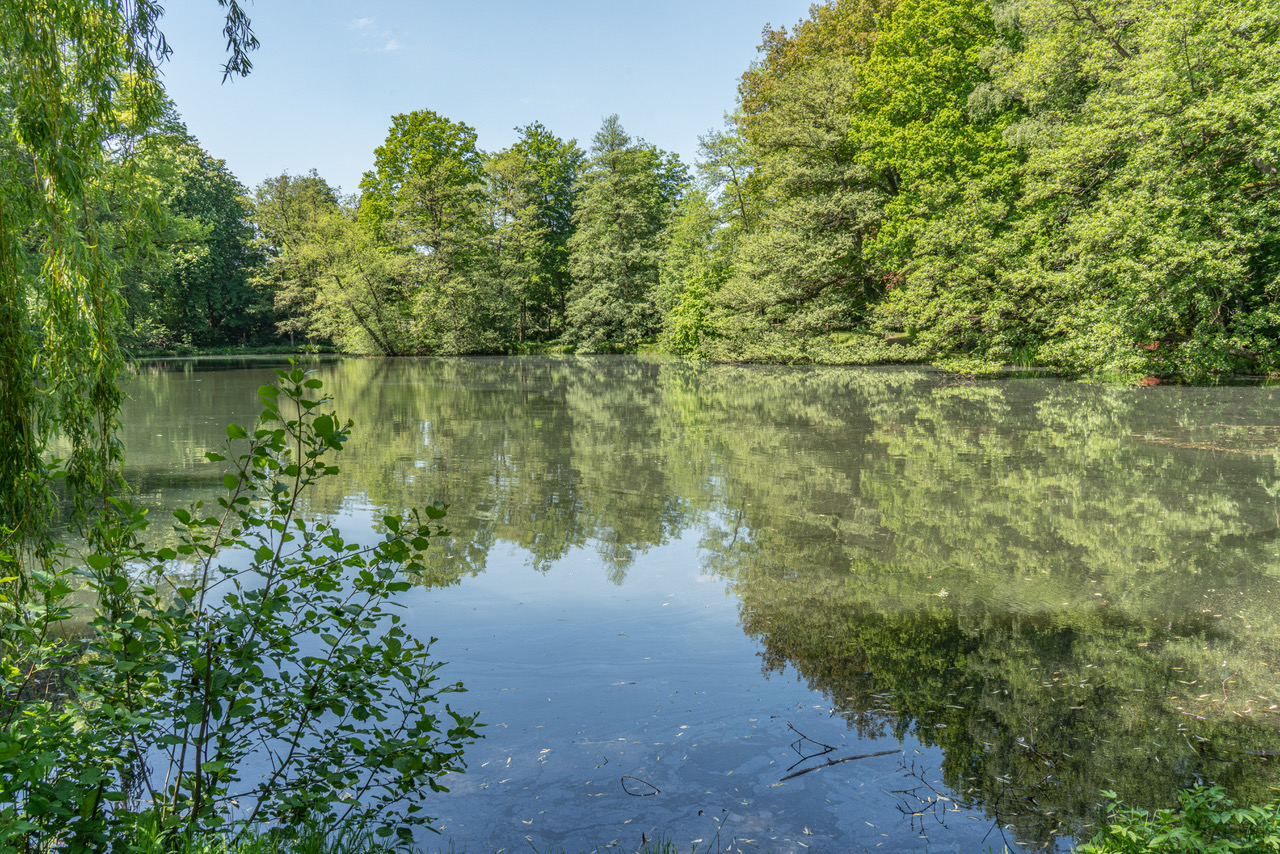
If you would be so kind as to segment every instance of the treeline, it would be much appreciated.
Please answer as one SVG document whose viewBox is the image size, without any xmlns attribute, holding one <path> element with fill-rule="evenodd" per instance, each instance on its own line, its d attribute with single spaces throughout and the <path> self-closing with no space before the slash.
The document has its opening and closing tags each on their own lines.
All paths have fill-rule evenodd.
<svg viewBox="0 0 1280 854">
<path fill-rule="evenodd" d="M 664 231 L 687 179 L 678 159 L 626 134 L 615 116 L 606 119 L 587 153 L 535 123 L 520 129 L 518 142 L 497 154 L 478 151 L 474 129 L 425 110 L 396 116 L 385 143 L 375 151 L 375 167 L 363 176 L 358 197 L 342 198 L 318 175 L 283 175 L 259 185 L 251 199 L 268 262 L 259 280 L 284 316 L 279 328 L 312 341 L 328 341 L 345 351 L 386 355 L 506 352 L 524 343 L 559 340 L 585 348 L 630 347 L 657 331 L 659 318 L 654 301 Z"/>
<path fill-rule="evenodd" d="M 977 369 L 1003 362 L 1047 365 L 1072 374 L 1202 377 L 1231 371 L 1277 370 L 1280 182 L 1276 117 L 1280 6 L 1274 3 L 1124 0 L 900 0 L 841 0 L 819 7 L 791 32 L 766 29 L 761 60 L 742 77 L 739 108 L 726 133 L 705 140 L 704 188 L 684 203 L 670 256 L 672 298 L 664 333 L 674 349 L 725 359 L 841 359 L 868 349 L 848 332 L 864 331 L 905 345 L 916 355 Z"/>
<path fill-rule="evenodd" d="M 481 152 L 473 129 L 426 110 L 397 116 L 356 196 L 342 197 L 317 174 L 279 176 L 238 202 L 242 220 L 224 219 L 215 160 L 166 165 L 182 177 L 174 209 L 205 229 L 179 263 L 139 276 L 136 334 L 226 338 L 283 335 L 352 352 L 402 354 L 509 352 L 534 342 L 555 342 L 586 352 L 632 348 L 648 340 L 673 353 L 721 360 L 851 362 L 926 359 L 977 372 L 1004 363 L 1044 365 L 1072 375 L 1203 378 L 1233 372 L 1280 371 L 1280 130 L 1273 113 L 1280 96 L 1280 5 L 1266 2 L 1019 0 L 834 0 L 791 29 L 766 27 L 760 57 L 741 77 L 738 105 L 724 127 L 703 137 L 695 177 L 673 156 L 626 134 L 616 116 L 606 119 L 587 152 L 534 123 L 504 152 Z M 225 255 L 215 235 L 254 235 Z"/>
<path fill-rule="evenodd" d="M 614 115 L 605 120 L 588 152 L 535 123 L 520 129 L 517 143 L 495 154 L 480 151 L 474 129 L 427 110 L 397 115 L 356 195 L 345 196 L 314 171 L 304 175 L 281 174 L 249 192 L 191 139 L 171 109 L 164 123 L 122 155 L 116 168 L 128 177 L 130 190 L 149 189 L 156 214 L 147 224 L 143 251 L 131 251 L 125 275 L 129 338 L 141 348 L 293 343 L 385 356 L 508 352 L 524 344 L 555 341 L 585 350 L 632 349 L 658 332 L 661 322 L 656 298 L 666 230 L 690 178 L 678 158 L 629 135 Z"/>
</svg>

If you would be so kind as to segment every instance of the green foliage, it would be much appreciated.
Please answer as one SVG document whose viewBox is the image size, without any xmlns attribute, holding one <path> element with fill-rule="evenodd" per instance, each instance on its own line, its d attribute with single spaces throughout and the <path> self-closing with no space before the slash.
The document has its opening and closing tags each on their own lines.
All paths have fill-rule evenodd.
<svg viewBox="0 0 1280 854">
<path fill-rule="evenodd" d="M 1006 297 L 992 282 L 1000 256 L 993 250 L 1011 206 L 1019 158 L 1002 137 L 1013 111 L 991 96 L 976 109 L 977 97 L 991 89 L 984 59 L 1004 43 L 995 27 L 988 3 L 968 0 L 903 0 L 885 26 L 863 71 L 864 81 L 857 94 L 851 135 L 871 171 L 890 176 L 890 187 L 879 231 L 866 247 L 867 258 L 892 283 L 873 311 L 881 328 L 913 331 L 917 343 L 936 353 L 967 353 L 975 347 L 1007 346 L 1007 328 L 1025 329 L 1026 319 L 1016 297 Z"/>
<path fill-rule="evenodd" d="M 235 845 L 262 822 L 296 826 L 303 817 L 377 825 L 378 834 L 411 841 L 411 828 L 429 822 L 418 799 L 424 790 L 446 791 L 442 778 L 463 769 L 462 746 L 475 737 L 475 717 L 435 705 L 461 685 L 439 685 L 428 644 L 408 634 L 391 607 L 391 598 L 408 587 L 399 572 L 418 570 L 445 509 L 437 504 L 409 517 L 385 516 L 386 536 L 374 543 L 348 542 L 332 524 L 305 518 L 308 495 L 338 468 L 328 459 L 345 445 L 350 427 L 327 412 L 318 381 L 294 366 L 259 391 L 263 411 L 255 429 L 229 425 L 227 453 L 208 453 L 210 461 L 232 463 L 214 513 L 200 504 L 174 513 L 176 542 L 158 548 L 146 545 L 147 513 L 117 498 L 96 531 L 95 548 L 80 565 L 52 560 L 27 568 L 6 557 L 1 640 L 5 647 L 0 701 L 0 850 L 102 850 L 149 829 L 167 847 L 217 831 Z M 75 592 L 83 590 L 93 601 L 83 641 L 69 641 Z"/>
<path fill-rule="evenodd" d="M 313 170 L 305 176 L 282 175 L 266 180 L 256 188 L 250 201 L 259 242 L 265 261 L 255 280 L 258 287 L 272 294 L 274 306 L 280 317 L 276 328 L 292 341 L 295 335 L 302 335 L 309 341 L 327 340 L 330 329 L 330 302 L 321 295 L 332 260 L 328 247 L 321 242 L 325 232 L 343 227 L 331 220 L 344 217 L 336 191 Z"/>
<path fill-rule="evenodd" d="M 562 330 L 567 286 L 567 240 L 572 228 L 573 188 L 582 154 L 572 142 L 564 143 L 537 123 L 524 129 L 522 139 L 507 151 L 484 157 L 475 149 L 475 131 L 428 111 L 395 116 L 385 144 L 378 149 L 375 169 L 364 176 L 359 200 L 340 200 L 314 172 L 304 180 L 281 176 L 258 188 L 255 211 L 271 257 L 261 283 L 274 292 L 281 330 L 335 343 L 344 351 L 385 355 L 501 352 L 529 339 L 547 340 Z"/>
<path fill-rule="evenodd" d="M 734 255 L 742 238 L 755 224 L 760 216 L 757 167 L 744 137 L 732 129 L 728 132 L 712 131 L 700 138 L 697 186 L 681 199 L 668 232 L 666 251 L 662 263 L 658 300 L 663 319 L 659 344 L 669 352 L 687 356 L 700 355 L 717 332 L 713 318 L 715 296 L 733 275 Z"/>
<path fill-rule="evenodd" d="M 1276 8 L 1243 0 L 1223 6 L 1188 0 L 1169 4 L 1135 0 L 1088 6 L 1058 0 L 990 4 L 960 0 L 925 0 L 880 4 L 869 2 L 818 5 L 793 31 L 766 29 L 760 60 L 743 75 L 737 126 L 753 171 L 745 183 L 744 233 L 731 258 L 732 277 L 713 299 L 716 336 L 700 348 L 715 359 L 823 359 L 814 345 L 829 335 L 868 331 L 908 335 L 921 354 L 947 364 L 997 365 L 1029 360 L 1070 374 L 1132 379 L 1152 374 L 1202 380 L 1231 372 L 1280 370 L 1276 305 L 1279 171 L 1275 161 L 1278 33 Z"/>
<path fill-rule="evenodd" d="M 1030 116 L 1011 131 L 1027 152 L 1025 204 L 1028 216 L 1018 235 L 1030 248 L 1013 266 L 1015 281 L 1053 309 L 1041 357 L 1056 364 L 1073 359 L 1098 372 L 1174 374 L 1196 379 L 1246 367 L 1274 365 L 1274 236 L 1277 184 L 1272 166 L 1277 84 L 1275 8 L 1246 2 L 1215 6 L 1186 1 L 1163 6 L 1132 0 L 1086 15 L 1063 15 L 1055 5 L 1030 4 L 1023 12 L 1024 47 L 997 66 L 997 83 L 1029 108 Z M 1059 66 L 1059 80 L 1046 81 L 1046 69 Z"/>
<path fill-rule="evenodd" d="M 116 457 L 109 433 L 121 397 L 114 381 L 124 362 L 114 339 L 121 312 L 112 265 L 102 256 L 97 219 L 91 215 L 96 193 L 93 182 L 105 163 L 104 143 L 125 124 L 112 108 L 117 88 L 133 89 L 140 113 L 155 108 L 155 73 L 146 57 L 154 35 L 149 16 L 159 13 L 151 3 L 142 4 L 132 21 L 109 2 L 75 2 L 4 3 L 0 8 L 0 76 L 0 149 L 0 400 L 0 433 L 8 437 L 0 446 L 0 526 L 37 541 L 53 514 L 47 491 L 46 446 L 56 424 L 70 440 L 69 475 L 77 493 L 90 497 L 101 491 Z"/>
<path fill-rule="evenodd" d="M 428 239 L 437 239 L 457 209 L 456 205 L 480 184 L 483 166 L 476 145 L 476 130 L 462 123 L 453 122 L 429 109 L 394 116 L 385 143 L 374 150 L 375 164 L 361 179 L 361 221 L 381 236 L 380 230 L 406 214 L 416 218 L 418 230 L 427 229 Z"/>
<path fill-rule="evenodd" d="M 681 200 L 669 230 L 666 251 L 663 257 L 657 299 L 662 316 L 662 329 L 659 342 L 666 351 L 685 356 L 696 355 L 703 339 L 713 333 L 709 305 L 711 295 L 716 292 L 727 278 L 725 253 L 718 250 L 716 239 L 721 228 L 715 211 L 705 192 L 695 189 Z"/>
<path fill-rule="evenodd" d="M 860 57 L 874 34 L 874 3 L 870 8 L 832 7 L 814 10 L 814 27 L 800 26 L 793 40 L 783 41 L 785 33 L 768 34 L 769 63 L 744 76 L 743 110 L 736 120 L 750 151 L 739 153 L 736 159 L 756 164 L 748 182 L 737 182 L 760 201 L 742 205 L 742 233 L 732 257 L 733 274 L 714 298 L 715 339 L 702 346 L 703 354 L 720 359 L 809 360 L 810 342 L 857 327 L 867 304 L 883 285 L 864 261 L 862 245 L 877 228 L 886 188 L 859 158 L 857 148 L 849 143 L 849 105 L 857 92 Z"/>
<path fill-rule="evenodd" d="M 282 175 L 264 182 L 255 191 L 252 203 L 266 264 L 255 280 L 259 287 L 272 294 L 279 317 L 278 331 L 291 337 L 299 333 L 312 343 L 330 343 L 348 352 L 393 356 L 414 352 L 413 319 L 410 312 L 413 277 L 410 258 L 376 242 L 369 229 L 358 222 L 356 205 L 340 198 L 314 170 L 306 176 Z"/>
<path fill-rule="evenodd" d="M 249 223 L 250 211 L 244 187 L 229 173 L 224 162 L 211 157 L 190 137 L 168 101 L 162 120 L 137 138 L 125 141 L 115 155 L 104 180 L 110 195 L 108 216 L 124 227 L 114 238 L 113 250 L 122 262 L 121 287 L 127 303 L 124 336 L 129 344 L 162 348 L 179 342 L 200 347 L 255 342 L 274 337 L 270 299 L 250 286 L 250 278 L 260 260 Z M 151 211 L 149 227 L 137 228 L 122 209 L 143 204 Z"/>
<path fill-rule="evenodd" d="M 1232 852 L 1251 854 L 1280 851 L 1280 801 L 1246 807 L 1237 806 L 1221 787 L 1200 785 L 1177 793 L 1181 808 L 1150 811 L 1122 806 L 1115 792 L 1102 792 L 1111 802 L 1107 823 L 1090 841 L 1081 845 L 1078 850 L 1083 854 L 1174 854 L 1178 852 L 1195 852 L 1199 854 L 1226 854 Z"/>
<path fill-rule="evenodd" d="M 322 825 L 312 817 L 297 827 L 260 827 L 252 830 L 237 842 L 233 843 L 223 834 L 209 834 L 169 841 L 153 826 L 142 827 L 127 843 L 128 854 L 389 854 L 395 848 L 385 841 L 381 841 L 372 833 L 349 821 L 334 827 Z"/>
<path fill-rule="evenodd" d="M 575 230 L 574 215 L 579 190 L 578 182 L 586 156 L 574 140 L 562 141 L 538 122 L 519 129 L 521 138 L 509 149 L 509 153 L 520 157 L 535 177 L 534 192 L 530 200 L 541 238 L 536 249 L 537 268 L 523 285 L 521 296 L 521 319 L 519 340 L 523 341 L 528 337 L 544 340 L 557 336 L 564 330 L 568 293 L 571 287 L 568 243 Z"/>
<path fill-rule="evenodd" d="M 472 245 L 472 261 L 467 277 L 471 286 L 470 302 L 461 319 L 470 331 L 470 340 L 455 349 L 474 352 L 495 352 L 505 349 L 512 341 L 524 341 L 536 325 L 545 325 L 550 319 L 547 315 L 550 293 L 544 278 L 548 245 L 537 202 L 541 195 L 539 176 L 526 159 L 513 150 L 486 157 L 486 193 L 479 207 L 481 226 Z"/>
<path fill-rule="evenodd" d="M 54 516 L 47 487 L 49 440 L 55 429 L 68 441 L 67 480 L 78 508 L 101 498 L 119 454 L 112 433 L 121 396 L 115 381 L 124 364 L 116 339 L 123 311 L 118 291 L 118 270 L 105 245 L 101 226 L 102 176 L 112 140 L 147 127 L 162 109 L 156 63 L 169 52 L 157 25 L 164 10 L 153 0 L 6 0 L 0 6 L 0 251 L 0 435 L 0 530 L 8 531 L 0 542 L 13 552 L 43 543 L 46 527 Z M 226 10 L 227 75 L 248 73 L 248 53 L 257 47 L 248 19 L 236 0 L 218 0 Z"/>
<path fill-rule="evenodd" d="M 581 179 L 580 200 L 574 216 L 577 229 L 569 243 L 569 268 L 574 281 L 566 316 L 566 335 L 583 352 L 597 351 L 607 345 L 633 348 L 658 330 L 660 322 L 655 298 L 667 224 L 687 182 L 686 170 L 676 157 L 628 136 L 615 115 L 607 117 L 593 139 L 591 157 Z"/>
</svg>

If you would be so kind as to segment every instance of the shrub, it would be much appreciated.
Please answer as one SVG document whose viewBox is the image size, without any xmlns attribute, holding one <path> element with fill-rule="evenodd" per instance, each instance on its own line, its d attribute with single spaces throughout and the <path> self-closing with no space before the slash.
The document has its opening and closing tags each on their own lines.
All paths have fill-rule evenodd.
<svg viewBox="0 0 1280 854">
<path fill-rule="evenodd" d="M 1107 823 L 1091 841 L 1080 846 L 1082 854 L 1174 854 L 1181 851 L 1199 854 L 1260 854 L 1280 851 L 1280 802 L 1239 808 L 1219 786 L 1198 786 L 1178 793 L 1181 809 L 1148 811 L 1121 805 L 1115 792 L 1102 792 L 1112 801 Z"/>
<path fill-rule="evenodd" d="M 348 542 L 330 522 L 304 519 L 305 496 L 318 481 L 337 472 L 328 457 L 341 450 L 351 427 L 327 413 L 320 382 L 295 366 L 279 372 L 279 382 L 259 388 L 263 414 L 253 431 L 230 425 L 226 454 L 209 453 L 210 461 L 233 463 L 214 513 L 201 504 L 175 513 L 176 546 L 146 546 L 147 511 L 115 498 L 83 565 L 0 556 L 0 808 L 0 851 L 125 851 L 145 828 L 176 851 L 184 841 L 215 834 L 234 846 L 265 824 L 288 828 L 307 818 L 331 825 L 353 820 L 407 844 L 415 826 L 430 824 L 418 796 L 425 790 L 446 790 L 441 778 L 464 769 L 463 746 L 476 737 L 475 716 L 438 707 L 444 695 L 463 690 L 460 684 L 440 685 L 428 646 L 404 628 L 391 598 L 408 588 L 399 570 L 416 569 L 445 512 L 440 504 L 408 516 L 384 516 L 386 535 L 372 546 Z M 91 611 L 86 638 L 72 640 L 68 628 L 79 610 Z M 78 591 L 91 594 L 92 606 L 75 606 Z"/>
</svg>

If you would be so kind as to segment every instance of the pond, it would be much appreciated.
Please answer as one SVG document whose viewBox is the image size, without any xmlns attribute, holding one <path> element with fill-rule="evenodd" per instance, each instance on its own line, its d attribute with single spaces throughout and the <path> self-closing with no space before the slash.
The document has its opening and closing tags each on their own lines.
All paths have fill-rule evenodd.
<svg viewBox="0 0 1280 854">
<path fill-rule="evenodd" d="M 687 849 L 777 852 L 1066 850 L 1096 822 L 1106 789 L 1139 806 L 1170 806 L 1177 787 L 1215 780 L 1241 800 L 1269 800 L 1280 781 L 1274 753 L 1280 749 L 1280 414 L 1272 387 L 1124 388 L 1036 379 L 970 381 L 930 370 L 717 366 L 627 357 L 527 358 L 326 361 L 315 364 L 341 415 L 357 422 L 338 477 L 313 498 L 311 512 L 335 517 L 353 535 L 389 510 L 447 501 L 451 534 L 404 602 L 407 618 L 468 691 L 452 704 L 482 713 L 486 738 L 467 750 L 468 772 L 425 801 L 443 836 L 423 836 L 424 849 L 477 852 L 631 850 L 658 836 Z M 222 471 L 202 455 L 221 446 L 227 421 L 251 424 L 271 361 L 172 361 L 147 364 L 132 382 L 124 420 L 128 478 L 142 503 L 168 509 L 217 494 Z"/>
</svg>

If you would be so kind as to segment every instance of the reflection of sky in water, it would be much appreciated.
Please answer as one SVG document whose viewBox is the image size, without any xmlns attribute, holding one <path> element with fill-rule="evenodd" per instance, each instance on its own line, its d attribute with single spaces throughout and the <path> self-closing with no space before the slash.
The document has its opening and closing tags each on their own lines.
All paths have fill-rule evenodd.
<svg viewBox="0 0 1280 854">
<path fill-rule="evenodd" d="M 444 834 L 472 851 L 521 850 L 529 839 L 539 850 L 585 851 L 617 840 L 629 851 L 639 846 L 641 837 L 666 836 L 684 849 L 696 839 L 708 851 L 722 819 L 721 850 L 796 851 L 923 850 L 920 823 L 898 809 L 921 802 L 894 790 L 924 789 L 908 772 L 913 761 L 926 780 L 936 783 L 940 751 L 920 748 L 915 739 L 860 739 L 848 731 L 824 697 L 808 689 L 791 672 L 762 676 L 757 645 L 743 636 L 724 584 L 700 575 L 695 534 L 641 555 L 621 586 L 610 584 L 597 554 L 576 550 L 544 575 L 530 572 L 517 549 L 491 555 L 487 571 L 454 589 L 415 591 L 408 604 L 413 625 L 440 638 L 432 652 L 448 662 L 443 679 L 462 678 L 469 692 L 455 699 L 459 709 L 482 709 L 487 738 L 468 751 L 468 774 L 448 782 L 454 791 L 429 802 Z M 933 850 L 978 851 L 993 823 L 977 813 L 962 811 L 921 817 Z M 895 753 L 828 767 L 778 784 L 802 757 L 793 746 L 801 737 L 787 725 L 837 751 L 800 764 L 794 771 L 846 756 L 892 749 Z M 999 848 L 999 830 L 987 840 Z"/>
<path fill-rule="evenodd" d="M 685 850 L 693 840 L 739 842 L 743 851 L 984 851 L 1014 840 L 996 825 L 1014 823 L 1023 841 L 1049 842 L 1095 818 L 1101 788 L 1149 806 L 1167 806 L 1174 788 L 1207 776 L 1250 798 L 1276 782 L 1274 770 L 1240 751 L 1275 748 L 1280 591 L 1277 429 L 1270 388 L 1120 389 L 1036 380 L 968 385 L 925 371 L 715 367 L 621 359 L 456 359 L 328 362 L 320 371 L 342 414 L 358 422 L 338 477 L 310 498 L 313 510 L 338 516 L 349 539 L 370 539 L 379 510 L 448 500 L 452 541 L 436 545 L 429 578 L 454 585 L 413 591 L 405 600 L 416 629 L 437 638 L 443 678 L 467 683 L 455 705 L 482 712 L 487 738 L 467 752 L 471 771 L 427 803 L 444 831 L 468 851 L 580 849 L 665 836 Z M 257 364 L 240 371 L 145 373 L 135 381 L 125 419 L 130 478 L 147 504 L 166 507 L 212 496 L 221 472 L 201 460 L 222 442 L 225 422 L 252 423 L 255 389 L 272 375 Z M 801 768 L 839 757 L 901 749 L 779 781 L 814 742 L 837 748 Z M 978 812 L 938 812 L 939 795 L 978 805 Z"/>
</svg>

